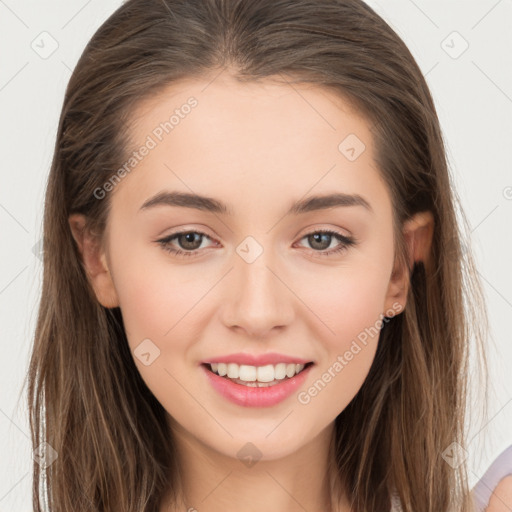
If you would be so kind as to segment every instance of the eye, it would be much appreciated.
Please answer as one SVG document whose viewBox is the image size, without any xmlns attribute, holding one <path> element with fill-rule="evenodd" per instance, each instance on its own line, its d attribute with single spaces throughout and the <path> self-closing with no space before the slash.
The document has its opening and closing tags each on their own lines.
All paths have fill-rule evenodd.
<svg viewBox="0 0 512 512">
<path fill-rule="evenodd" d="M 313 251 L 317 256 L 329 256 L 340 253 L 346 250 L 351 246 L 357 245 L 354 237 L 349 237 L 335 231 L 329 230 L 319 230 L 306 235 L 301 239 L 306 239 L 311 246 L 316 249 L 321 249 Z M 331 250 L 327 251 L 326 250 L 332 243 L 333 239 L 340 242 L 338 246 Z"/>
<path fill-rule="evenodd" d="M 211 239 L 209 236 L 202 232 L 198 231 L 185 231 L 173 234 L 157 241 L 165 251 L 178 256 L 192 256 L 196 254 L 201 247 L 204 238 Z M 172 246 L 171 243 L 175 239 L 184 250 Z"/>
<path fill-rule="evenodd" d="M 199 231 L 184 231 L 175 233 L 157 241 L 164 250 L 178 257 L 188 257 L 196 255 L 200 250 L 204 239 L 212 239 L 207 234 Z M 313 254 L 320 256 L 330 256 L 346 250 L 351 246 L 356 245 L 357 241 L 352 237 L 348 237 L 332 230 L 320 230 L 308 234 L 300 239 L 307 239 L 313 248 Z M 338 246 L 331 250 L 326 250 L 331 244 L 334 239 L 339 241 Z M 175 239 L 179 246 L 177 249 L 172 243 Z"/>
</svg>

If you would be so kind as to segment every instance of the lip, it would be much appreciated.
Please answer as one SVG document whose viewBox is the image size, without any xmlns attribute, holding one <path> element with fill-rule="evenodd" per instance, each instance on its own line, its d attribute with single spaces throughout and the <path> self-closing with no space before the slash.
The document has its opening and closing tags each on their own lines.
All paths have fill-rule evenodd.
<svg viewBox="0 0 512 512">
<path fill-rule="evenodd" d="M 204 364 L 215 363 L 235 363 L 240 365 L 261 366 L 272 364 L 273 365 L 281 363 L 285 363 L 306 364 L 313 361 L 277 353 L 269 353 L 257 355 L 253 355 L 245 353 L 235 353 L 228 355 L 214 358 L 203 361 Z"/>
<path fill-rule="evenodd" d="M 227 378 L 218 375 L 214 373 L 209 369 L 207 364 L 202 364 L 201 367 L 207 378 L 212 386 L 218 393 L 231 402 L 244 407 L 270 407 L 283 401 L 292 395 L 304 382 L 314 364 L 311 364 L 298 374 L 291 378 L 284 379 L 281 383 L 265 387 L 250 387 L 233 382 Z"/>
</svg>

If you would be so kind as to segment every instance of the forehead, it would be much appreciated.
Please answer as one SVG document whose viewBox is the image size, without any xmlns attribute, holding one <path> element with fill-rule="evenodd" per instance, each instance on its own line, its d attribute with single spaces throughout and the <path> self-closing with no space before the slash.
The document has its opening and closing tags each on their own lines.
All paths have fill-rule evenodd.
<svg viewBox="0 0 512 512">
<path fill-rule="evenodd" d="M 121 194 L 139 207 L 148 196 L 164 188 L 224 197 L 229 205 L 242 200 L 245 207 L 261 208 L 264 200 L 281 202 L 302 197 L 311 189 L 318 193 L 337 188 L 348 193 L 375 192 L 383 186 L 373 160 L 373 142 L 368 122 L 344 99 L 333 91 L 314 84 L 277 82 L 272 79 L 241 83 L 226 74 L 211 78 L 182 80 L 171 84 L 161 91 L 139 103 L 131 118 L 131 152 L 144 146 L 151 147 L 116 188 L 114 195 Z"/>
</svg>

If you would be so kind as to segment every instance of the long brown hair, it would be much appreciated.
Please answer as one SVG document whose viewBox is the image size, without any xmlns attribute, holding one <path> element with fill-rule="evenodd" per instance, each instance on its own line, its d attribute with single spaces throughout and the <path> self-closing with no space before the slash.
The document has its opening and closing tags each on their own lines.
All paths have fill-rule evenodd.
<svg viewBox="0 0 512 512">
<path fill-rule="evenodd" d="M 86 214 L 90 229 L 101 237 L 109 211 L 109 196 L 99 201 L 94 192 L 108 181 L 126 158 L 131 116 L 137 104 L 180 78 L 214 76 L 224 68 L 243 83 L 268 77 L 329 88 L 350 101 L 372 126 L 378 168 L 391 193 L 394 212 L 396 257 L 406 262 L 401 225 L 416 212 L 432 211 L 435 226 L 429 262 L 416 262 L 411 270 L 411 285 L 405 310 L 383 325 L 374 363 L 360 391 L 336 419 L 330 466 L 333 497 L 343 486 L 357 512 L 388 511 L 391 491 L 396 489 L 405 512 L 471 511 L 466 464 L 448 464 L 442 454 L 454 443 L 464 447 L 470 339 L 475 339 L 482 364 L 487 318 L 480 285 L 467 240 L 467 223 L 453 187 L 436 109 L 424 77 L 409 50 L 389 25 L 362 0 L 128 0 L 107 19 L 89 42 L 71 76 L 64 99 L 44 204 L 44 273 L 38 319 L 28 375 L 30 420 L 34 448 L 44 444 L 57 458 L 45 468 L 34 461 L 34 511 L 157 511 L 164 495 L 178 495 L 179 477 L 175 450 L 162 407 L 141 379 L 130 353 L 119 308 L 106 309 L 99 304 L 90 285 L 68 223 L 70 213 Z"/>
</svg>

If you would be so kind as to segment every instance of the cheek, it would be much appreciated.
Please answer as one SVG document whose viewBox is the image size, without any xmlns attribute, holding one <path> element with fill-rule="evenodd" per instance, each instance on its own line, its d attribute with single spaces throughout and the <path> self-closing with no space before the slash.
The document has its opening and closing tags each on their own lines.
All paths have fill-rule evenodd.
<svg viewBox="0 0 512 512">
<path fill-rule="evenodd" d="M 383 302 L 382 284 L 374 282 L 369 275 L 364 276 L 366 282 L 362 282 L 363 276 L 354 273 L 350 277 L 346 277 L 342 285 L 333 288 L 330 294 L 330 300 L 315 304 L 316 310 L 325 312 L 322 316 L 322 321 L 329 326 L 330 330 L 324 328 L 318 331 L 324 353 L 314 375 L 296 397 L 303 414 L 311 415 L 319 425 L 328 423 L 344 410 L 361 388 L 373 363 L 377 348 L 382 321 L 381 317 Z"/>
<path fill-rule="evenodd" d="M 349 249 L 338 261 L 334 260 L 333 264 L 320 264 L 312 269 L 309 263 L 301 268 L 296 268 L 293 281 L 296 283 L 294 289 L 314 313 L 330 328 L 325 331 L 330 331 L 333 339 L 345 339 L 357 334 L 357 330 L 375 322 L 380 313 L 384 313 L 394 257 L 393 236 L 390 217 L 388 222 L 366 231 L 363 238 L 356 247 Z"/>
<path fill-rule="evenodd" d="M 359 392 L 367 376 L 374 359 L 377 344 L 376 340 L 364 343 L 356 339 L 347 343 L 343 342 L 339 344 L 338 350 L 333 350 L 329 355 L 324 364 L 320 365 L 315 374 L 297 395 L 297 400 L 300 414 L 305 418 L 309 416 L 316 425 L 326 425 L 333 421 L 347 406 Z"/>
<path fill-rule="evenodd" d="M 304 295 L 308 294 L 308 305 L 322 321 L 321 327 L 316 332 L 322 346 L 324 355 L 314 377 L 296 398 L 305 411 L 314 411 L 314 415 L 320 423 L 332 421 L 349 403 L 360 389 L 366 378 L 374 359 L 383 322 L 382 317 L 392 264 L 392 250 L 376 252 L 380 257 L 361 257 L 352 264 L 347 264 L 324 276 L 317 274 L 314 288 L 312 282 L 304 283 L 303 291 Z"/>
<path fill-rule="evenodd" d="M 384 260 L 373 263 L 362 259 L 356 263 L 343 265 L 336 269 L 331 268 L 323 272 L 316 272 L 314 276 L 300 279 L 298 292 L 316 318 L 321 320 L 324 343 L 331 348 L 341 348 L 366 328 L 374 325 L 380 317 L 384 310 L 389 283 L 389 276 L 391 264 Z"/>
<path fill-rule="evenodd" d="M 189 361 L 194 361 L 198 358 L 193 352 L 204 329 L 205 315 L 204 308 L 215 280 L 212 280 L 211 269 L 196 270 L 191 267 L 168 264 L 164 256 L 154 257 L 154 251 L 133 250 L 118 259 L 115 274 L 115 284 L 119 299 L 121 312 L 130 350 L 137 368 L 143 379 L 159 401 L 167 407 L 183 406 L 191 399 L 179 383 L 187 383 L 187 392 L 200 392 L 193 387 L 197 384 L 189 381 L 190 368 Z M 150 353 L 150 364 L 146 365 L 142 354 Z M 171 397 L 174 405 L 167 403 Z"/>
<path fill-rule="evenodd" d="M 370 268 L 363 272 L 358 273 L 352 272 L 350 276 L 346 276 L 339 295 L 335 298 L 337 305 L 333 314 L 336 313 L 333 320 L 335 326 L 334 330 L 346 340 L 347 336 L 352 338 L 358 335 L 362 330 L 375 324 L 376 321 L 384 311 L 384 306 L 387 287 L 387 280 L 383 279 L 381 273 L 377 272 L 371 272 Z"/>
<path fill-rule="evenodd" d="M 132 253 L 123 258 L 119 258 L 116 268 L 116 280 L 115 285 L 118 295 L 125 325 L 128 335 L 134 342 L 140 338 L 153 338 L 163 340 L 173 337 L 196 316 L 196 308 L 201 299 L 211 287 L 211 277 L 206 274 L 202 277 L 197 271 L 193 272 L 185 266 L 166 264 L 165 256 L 151 260 L 141 252 L 140 254 Z"/>
<path fill-rule="evenodd" d="M 189 411 L 191 407 L 190 396 L 201 396 L 196 381 L 189 380 L 190 368 L 184 363 L 194 345 L 192 340 L 198 340 L 200 328 L 197 323 L 200 300 L 212 285 L 206 275 L 204 279 L 197 276 L 193 279 L 178 268 L 171 269 L 166 264 L 141 265 L 145 257 L 132 253 L 120 259 L 115 274 L 117 290 L 129 347 L 135 364 L 142 378 L 148 387 L 165 409 L 179 415 L 180 411 Z M 201 410 L 194 410 L 194 414 L 201 415 Z"/>
</svg>

